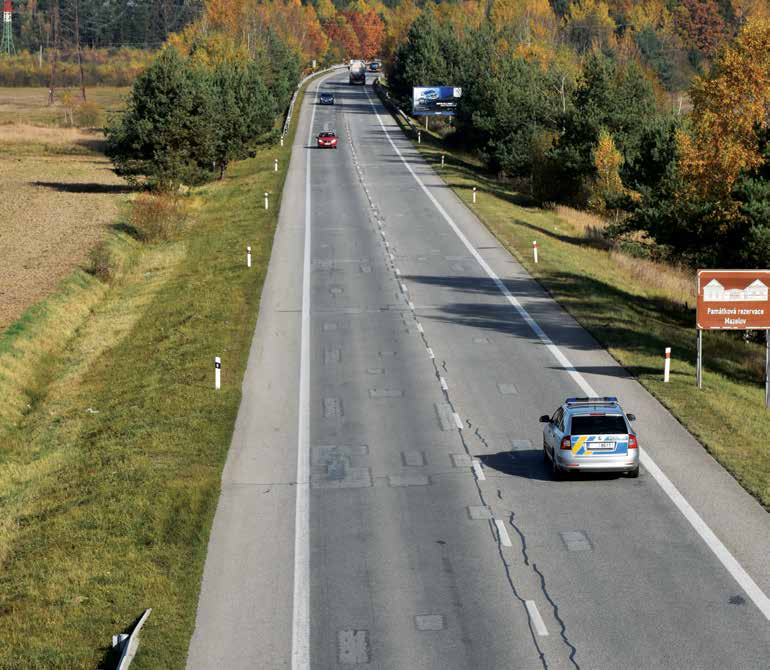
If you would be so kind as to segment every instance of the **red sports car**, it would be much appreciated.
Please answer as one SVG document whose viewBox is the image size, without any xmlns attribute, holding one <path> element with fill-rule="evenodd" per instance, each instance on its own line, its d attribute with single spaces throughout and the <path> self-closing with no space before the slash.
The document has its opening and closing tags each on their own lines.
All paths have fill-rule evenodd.
<svg viewBox="0 0 770 670">
<path fill-rule="evenodd" d="M 325 131 L 318 134 L 317 142 L 318 148 L 330 148 L 337 149 L 337 137 L 335 132 L 331 131 Z"/>
</svg>

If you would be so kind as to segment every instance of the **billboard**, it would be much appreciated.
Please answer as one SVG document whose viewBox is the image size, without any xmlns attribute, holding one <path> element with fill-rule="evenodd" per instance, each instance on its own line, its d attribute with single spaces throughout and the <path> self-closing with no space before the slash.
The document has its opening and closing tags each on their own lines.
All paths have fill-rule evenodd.
<svg viewBox="0 0 770 670">
<path fill-rule="evenodd" d="M 770 329 L 770 302 L 769 298 L 770 270 L 699 270 L 697 274 L 697 294 L 696 327 L 701 330 L 720 329 L 744 330 L 755 329 Z"/>
<path fill-rule="evenodd" d="M 458 87 L 444 86 L 436 86 L 432 87 L 413 87 L 413 103 L 412 114 L 416 116 L 419 115 L 432 115 L 453 116 L 462 93 L 462 89 Z"/>
</svg>

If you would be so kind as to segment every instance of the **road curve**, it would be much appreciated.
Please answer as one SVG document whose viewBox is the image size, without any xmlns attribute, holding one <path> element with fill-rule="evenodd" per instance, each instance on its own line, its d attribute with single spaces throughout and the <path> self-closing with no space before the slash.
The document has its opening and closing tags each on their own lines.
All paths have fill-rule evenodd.
<svg viewBox="0 0 770 670">
<path fill-rule="evenodd" d="M 770 630 L 762 599 L 770 590 L 770 524 L 767 513 L 525 273 L 418 155 L 377 101 L 370 87 L 349 86 L 343 73 L 312 83 L 302 109 L 241 405 L 211 538 L 187 668 L 383 668 L 769 668 Z M 555 483 L 543 461 L 538 416 L 586 388 L 617 397 L 635 414 L 646 463 L 638 480 L 593 476 Z M 309 140 L 326 128 L 340 135 L 339 150 L 316 150 Z M 317 89 L 335 92 L 336 106 L 315 105 Z M 691 509 L 692 516 L 661 482 L 661 473 Z"/>
</svg>

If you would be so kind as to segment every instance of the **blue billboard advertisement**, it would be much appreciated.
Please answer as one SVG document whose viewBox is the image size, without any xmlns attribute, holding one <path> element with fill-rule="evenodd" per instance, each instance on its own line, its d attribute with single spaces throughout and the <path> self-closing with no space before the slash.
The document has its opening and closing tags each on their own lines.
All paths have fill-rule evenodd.
<svg viewBox="0 0 770 670">
<path fill-rule="evenodd" d="M 436 86 L 432 87 L 413 87 L 413 103 L 412 114 L 416 116 L 419 115 L 434 115 L 453 116 L 462 93 L 462 89 L 458 87 L 444 86 Z"/>
</svg>

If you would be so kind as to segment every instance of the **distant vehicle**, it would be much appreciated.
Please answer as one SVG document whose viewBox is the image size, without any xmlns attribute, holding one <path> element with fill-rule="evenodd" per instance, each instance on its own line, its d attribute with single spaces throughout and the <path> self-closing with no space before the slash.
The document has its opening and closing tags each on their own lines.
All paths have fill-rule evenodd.
<svg viewBox="0 0 770 670">
<path fill-rule="evenodd" d="M 326 92 L 322 92 L 319 96 L 319 104 L 324 105 L 334 105 L 335 103 L 334 95 L 330 93 Z"/>
<path fill-rule="evenodd" d="M 349 84 L 354 85 L 358 84 L 365 85 L 366 83 L 366 67 L 364 61 L 360 60 L 351 61 L 349 68 Z"/>
<path fill-rule="evenodd" d="M 573 397 L 567 399 L 552 416 L 544 415 L 539 418 L 543 424 L 543 449 L 546 462 L 550 461 L 554 477 L 559 480 L 571 471 L 612 472 L 626 473 L 629 477 L 636 478 L 639 473 L 639 451 L 637 437 L 630 424 L 636 417 L 632 414 L 626 414 L 615 397 Z"/>
<path fill-rule="evenodd" d="M 380 71 L 381 67 L 381 62 L 376 60 L 369 62 L 368 66 L 368 70 L 371 72 L 376 72 Z"/>
<path fill-rule="evenodd" d="M 330 148 L 337 149 L 337 134 L 333 131 L 323 131 L 318 135 L 317 140 L 317 144 L 318 148 Z"/>
</svg>

